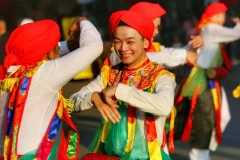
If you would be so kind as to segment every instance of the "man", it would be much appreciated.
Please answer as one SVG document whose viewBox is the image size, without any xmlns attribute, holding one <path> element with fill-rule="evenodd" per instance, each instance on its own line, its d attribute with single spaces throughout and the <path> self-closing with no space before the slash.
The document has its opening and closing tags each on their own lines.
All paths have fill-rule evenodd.
<svg viewBox="0 0 240 160">
<path fill-rule="evenodd" d="M 102 40 L 97 30 L 86 18 L 80 17 L 75 20 L 72 25 L 69 32 L 71 40 L 60 44 L 60 52 L 68 52 L 68 49 L 72 52 L 60 58 L 58 42 L 60 37 L 60 33 L 58 25 L 53 20 L 44 20 L 23 25 L 14 30 L 9 39 L 6 45 L 6 56 L 4 62 L 4 67 L 1 65 L 0 76 L 0 97 L 1 101 L 0 105 L 1 111 L 1 128 L 0 147 L 1 155 L 6 159 L 17 159 L 19 158 L 23 160 L 34 159 L 78 159 L 78 150 L 79 136 L 75 127 L 71 121 L 68 115 L 72 110 L 72 104 L 63 97 L 61 87 L 69 81 L 79 72 L 94 61 L 98 57 L 102 51 Z M 65 138 L 62 126 L 63 121 L 69 126 L 68 138 Z M 76 39 L 80 47 L 75 50 L 71 51 L 71 49 L 76 47 L 72 45 Z M 88 53 L 87 57 L 84 53 Z"/>
<path fill-rule="evenodd" d="M 151 48 L 147 53 L 148 58 L 152 61 L 164 66 L 170 68 L 185 64 L 187 61 L 194 65 L 196 65 L 197 56 L 196 52 L 197 48 L 201 48 L 203 45 L 203 41 L 201 37 L 202 36 L 192 36 L 193 39 L 185 49 L 166 48 L 159 43 L 155 42 L 153 42 L 154 38 L 159 34 L 159 27 L 161 24 L 161 18 L 166 12 L 158 3 L 140 2 L 132 6 L 129 10 L 134 11 L 149 18 L 154 24 L 154 31 L 153 35 L 151 39 L 153 44 Z M 174 126 L 169 124 L 173 124 L 174 118 L 174 110 L 171 115 L 173 115 L 172 116 L 168 118 L 166 125 L 167 130 L 166 133 L 168 133 L 168 145 L 170 152 L 174 152 L 174 141 L 173 143 L 174 135 Z M 114 51 L 110 54 L 109 58 L 110 62 L 115 65 L 121 62 L 120 58 L 117 55 L 115 51 Z M 74 97 L 70 97 L 73 98 L 74 100 Z"/>
<path fill-rule="evenodd" d="M 175 127 L 178 138 L 181 138 L 185 142 L 189 140 L 189 142 L 191 149 L 189 156 L 191 160 L 206 160 L 210 159 L 210 150 L 215 151 L 218 143 L 219 145 L 222 140 L 222 134 L 230 120 L 230 116 L 229 107 L 225 91 L 221 85 L 220 80 L 228 75 L 229 69 L 231 68 L 231 64 L 229 60 L 222 44 L 236 40 L 240 38 L 240 27 L 239 18 L 233 18 L 236 24 L 235 28 L 228 28 L 223 26 L 226 16 L 227 7 L 222 3 L 218 2 L 214 2 L 207 7 L 204 12 L 197 27 L 198 31 L 203 38 L 205 44 L 198 56 L 197 64 L 200 68 L 192 67 L 187 76 L 184 79 L 182 84 L 180 93 L 176 100 L 177 114 Z"/>
<path fill-rule="evenodd" d="M 84 110 L 92 108 L 94 104 L 103 117 L 102 124 L 91 144 L 90 149 L 95 153 L 103 153 L 108 155 L 120 157 L 122 159 L 170 159 L 168 153 L 165 141 L 165 120 L 169 115 L 173 107 L 174 91 L 176 85 L 173 74 L 169 72 L 161 66 L 150 61 L 146 55 L 146 51 L 151 50 L 151 42 L 154 26 L 152 21 L 138 13 L 133 11 L 119 11 L 112 14 L 110 18 L 109 25 L 110 32 L 112 36 L 115 51 L 121 60 L 122 63 L 116 65 L 111 63 L 109 59 L 104 62 L 100 75 L 97 78 L 72 96 L 76 102 L 75 110 Z"/>
<path fill-rule="evenodd" d="M 151 61 L 155 62 L 164 66 L 170 68 L 185 64 L 188 61 L 193 64 L 196 64 L 197 55 L 194 51 L 195 49 L 200 48 L 203 46 L 203 41 L 201 37 L 199 36 L 192 36 L 192 40 L 186 48 L 184 49 L 166 48 L 159 43 L 157 42 L 153 42 L 152 48 L 148 51 L 147 55 Z M 129 9 L 129 10 L 137 12 L 149 18 L 149 19 L 153 21 L 155 27 L 154 29 L 154 33 L 152 38 L 152 42 L 159 33 L 159 28 L 161 24 L 161 17 L 166 14 L 166 12 L 158 3 L 142 2 L 138 2 Z M 110 61 L 114 64 L 116 64 L 120 62 L 120 60 L 114 51 L 113 51 L 110 56 Z"/>
</svg>

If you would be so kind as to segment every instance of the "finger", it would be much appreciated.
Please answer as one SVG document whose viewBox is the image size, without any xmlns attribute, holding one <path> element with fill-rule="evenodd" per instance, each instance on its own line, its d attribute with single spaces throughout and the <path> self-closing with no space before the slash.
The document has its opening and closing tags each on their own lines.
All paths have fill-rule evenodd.
<svg viewBox="0 0 240 160">
<path fill-rule="evenodd" d="M 199 43 L 194 43 L 192 44 L 192 48 L 195 48 L 193 49 L 201 47 L 201 44 Z"/>
<path fill-rule="evenodd" d="M 109 113 L 110 113 L 112 117 L 115 121 L 115 122 L 119 122 L 121 116 L 120 115 L 118 112 L 119 111 L 115 108 L 111 108 L 109 107 L 107 108 Z"/>
<path fill-rule="evenodd" d="M 113 123 L 117 123 L 116 122 L 114 115 L 112 116 L 113 111 L 108 107 L 104 107 L 103 111 L 104 109 L 104 112 L 111 122 L 112 121 Z"/>
<path fill-rule="evenodd" d="M 69 40 L 74 38 L 73 33 L 73 32 L 70 28 L 68 31 L 68 38 Z"/>
<path fill-rule="evenodd" d="M 121 115 L 120 114 L 116 108 L 112 108 L 113 111 L 120 121 L 121 118 Z"/>
<path fill-rule="evenodd" d="M 69 29 L 68 36 L 68 37 L 73 39 L 76 35 L 75 36 L 76 32 L 79 32 L 79 29 L 75 22 L 75 20 L 70 27 Z"/>
<path fill-rule="evenodd" d="M 116 101 L 111 98 L 108 98 L 107 100 L 107 104 L 111 107 L 113 107 L 118 108 L 118 106 L 116 102 Z"/>
<path fill-rule="evenodd" d="M 99 112 L 100 112 L 102 116 L 106 123 L 107 122 L 109 121 L 108 118 L 103 110 L 99 110 Z"/>
<path fill-rule="evenodd" d="M 114 105 L 117 105 L 116 100 L 114 100 L 111 98 L 109 98 L 109 102 Z"/>
<path fill-rule="evenodd" d="M 194 48 L 198 48 L 202 46 L 202 42 L 197 40 L 194 40 L 192 44 L 190 45 Z"/>
<path fill-rule="evenodd" d="M 111 115 L 115 122 L 119 122 L 120 121 L 120 117 L 121 117 L 116 108 L 109 108 L 110 112 Z"/>
<path fill-rule="evenodd" d="M 191 35 L 190 38 L 193 39 L 197 36 Z"/>
</svg>

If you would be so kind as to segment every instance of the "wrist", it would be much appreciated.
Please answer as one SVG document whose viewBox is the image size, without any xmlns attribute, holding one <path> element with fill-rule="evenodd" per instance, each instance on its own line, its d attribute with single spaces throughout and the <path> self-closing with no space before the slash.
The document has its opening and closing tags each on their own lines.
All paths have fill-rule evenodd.
<svg viewBox="0 0 240 160">
<path fill-rule="evenodd" d="M 98 99 L 99 95 L 99 92 L 93 92 L 92 96 L 91 97 L 91 103 L 95 105 L 95 103 L 98 101 L 99 97 Z"/>
</svg>

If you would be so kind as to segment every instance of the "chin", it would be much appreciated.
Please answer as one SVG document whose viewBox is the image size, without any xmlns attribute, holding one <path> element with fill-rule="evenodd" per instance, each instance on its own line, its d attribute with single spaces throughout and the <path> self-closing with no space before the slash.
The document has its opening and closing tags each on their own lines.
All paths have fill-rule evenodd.
<svg viewBox="0 0 240 160">
<path fill-rule="evenodd" d="M 132 63 L 132 61 L 131 60 L 123 59 L 121 60 L 123 64 L 128 65 Z"/>
</svg>

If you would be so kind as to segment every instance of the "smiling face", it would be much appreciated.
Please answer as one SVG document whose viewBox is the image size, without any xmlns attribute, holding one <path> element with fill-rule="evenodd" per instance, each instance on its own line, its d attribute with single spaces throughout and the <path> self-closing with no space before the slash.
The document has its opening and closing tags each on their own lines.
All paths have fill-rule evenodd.
<svg viewBox="0 0 240 160">
<path fill-rule="evenodd" d="M 145 51 L 146 48 L 148 48 L 149 42 L 149 40 L 143 37 L 139 32 L 132 28 L 128 26 L 118 26 L 115 30 L 113 34 L 114 46 L 114 48 L 117 54 L 120 58 L 124 65 L 125 64 L 128 68 L 136 67 L 144 62 L 147 57 Z"/>
</svg>

